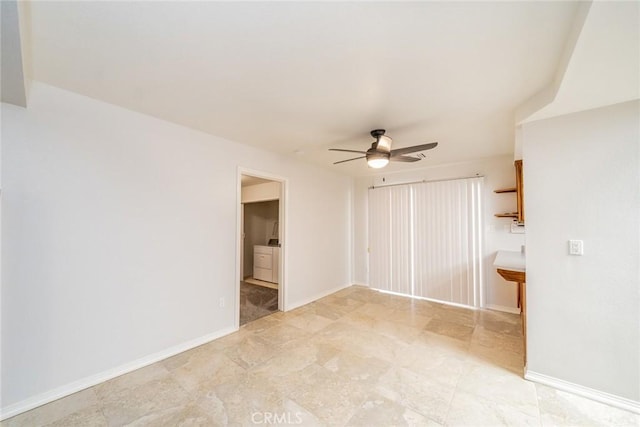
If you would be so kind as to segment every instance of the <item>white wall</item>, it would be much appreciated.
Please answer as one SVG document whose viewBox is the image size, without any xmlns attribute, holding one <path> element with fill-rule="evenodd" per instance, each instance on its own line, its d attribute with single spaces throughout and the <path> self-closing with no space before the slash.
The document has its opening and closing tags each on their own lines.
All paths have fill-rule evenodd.
<svg viewBox="0 0 640 427">
<path fill-rule="evenodd" d="M 535 122 L 523 125 L 523 142 L 525 193 L 527 216 L 528 372 L 537 374 L 638 402 L 640 397 L 640 105 L 635 101 Z M 568 256 L 568 239 L 584 240 L 584 256 Z"/>
<path fill-rule="evenodd" d="M 473 176 L 477 174 L 485 176 L 484 212 L 485 236 L 485 246 L 484 263 L 486 275 L 485 292 L 485 307 L 516 312 L 517 303 L 516 288 L 514 283 L 506 281 L 498 275 L 492 264 L 497 250 L 519 250 L 524 242 L 524 234 L 510 234 L 511 219 L 505 218 L 496 218 L 493 214 L 501 212 L 512 212 L 516 210 L 516 200 L 515 193 L 497 194 L 492 191 L 496 189 L 515 186 L 515 172 L 512 154 L 470 162 L 416 169 L 410 171 L 357 178 L 354 184 L 354 279 L 354 283 L 369 284 L 368 268 L 367 233 L 368 186 L 427 180 L 448 179 Z"/>
<path fill-rule="evenodd" d="M 290 308 L 350 284 L 350 199 L 351 179 L 292 159 L 225 140 L 35 82 L 31 89 L 28 109 L 2 104 L 2 403 L 4 416 L 83 387 L 142 362 L 167 355 L 168 351 L 233 330 L 235 320 L 237 188 L 239 166 L 287 178 L 286 308 Z M 217 307 L 220 297 L 226 300 L 226 308 Z"/>
</svg>

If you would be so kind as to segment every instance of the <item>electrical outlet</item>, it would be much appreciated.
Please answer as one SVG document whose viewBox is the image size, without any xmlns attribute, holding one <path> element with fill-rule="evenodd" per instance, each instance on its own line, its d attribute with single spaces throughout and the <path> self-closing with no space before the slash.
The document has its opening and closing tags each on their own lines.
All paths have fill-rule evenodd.
<svg viewBox="0 0 640 427">
<path fill-rule="evenodd" d="M 576 255 L 580 256 L 584 254 L 583 240 L 569 240 L 569 254 L 572 255 Z"/>
<path fill-rule="evenodd" d="M 222 296 L 219 300 L 219 306 L 220 308 L 224 308 L 225 306 L 225 298 L 223 297 Z"/>
</svg>

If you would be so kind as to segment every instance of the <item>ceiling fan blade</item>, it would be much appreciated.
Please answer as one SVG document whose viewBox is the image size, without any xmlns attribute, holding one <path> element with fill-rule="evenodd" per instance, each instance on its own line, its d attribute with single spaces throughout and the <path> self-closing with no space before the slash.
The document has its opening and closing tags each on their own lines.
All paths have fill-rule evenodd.
<svg viewBox="0 0 640 427">
<path fill-rule="evenodd" d="M 329 151 L 347 152 L 363 154 L 366 154 L 366 151 L 361 151 L 345 149 L 329 149 Z"/>
<path fill-rule="evenodd" d="M 439 144 L 436 142 L 431 143 L 414 146 L 395 149 L 390 151 L 391 158 L 401 155 L 411 153 L 428 150 L 434 148 Z"/>
<path fill-rule="evenodd" d="M 358 157 L 350 159 L 339 161 L 338 162 L 334 162 L 333 164 L 337 164 L 351 161 L 361 159 L 366 158 L 366 156 L 360 156 L 362 157 Z"/>
<path fill-rule="evenodd" d="M 415 162 L 420 160 L 422 159 L 414 157 L 398 155 L 394 157 L 390 157 L 390 161 L 405 162 Z"/>
</svg>

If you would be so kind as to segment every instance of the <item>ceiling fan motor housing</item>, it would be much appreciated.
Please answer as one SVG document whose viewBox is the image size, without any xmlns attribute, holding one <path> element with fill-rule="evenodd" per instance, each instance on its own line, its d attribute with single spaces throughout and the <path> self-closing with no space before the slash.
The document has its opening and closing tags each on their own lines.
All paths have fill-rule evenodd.
<svg viewBox="0 0 640 427">
<path fill-rule="evenodd" d="M 367 150 L 366 155 L 367 160 L 371 159 L 380 158 L 390 158 L 390 153 L 388 152 L 380 151 L 375 148 L 371 148 Z"/>
<path fill-rule="evenodd" d="M 371 134 L 376 140 L 372 145 L 372 149 L 374 149 L 381 152 L 385 152 L 389 153 L 391 151 L 392 139 L 385 135 L 385 129 L 375 129 L 370 132 Z"/>
<path fill-rule="evenodd" d="M 386 166 L 390 159 L 390 152 L 380 151 L 373 147 L 366 151 L 366 160 L 369 166 L 375 168 L 380 168 Z"/>
</svg>

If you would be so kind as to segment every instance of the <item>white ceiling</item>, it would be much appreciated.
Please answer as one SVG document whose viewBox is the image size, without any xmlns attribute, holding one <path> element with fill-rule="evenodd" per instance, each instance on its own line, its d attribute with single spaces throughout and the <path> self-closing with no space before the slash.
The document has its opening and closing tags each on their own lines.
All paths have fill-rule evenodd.
<svg viewBox="0 0 640 427">
<path fill-rule="evenodd" d="M 19 21 L 18 17 L 19 13 L 17 5 L 14 1 L 4 1 L 0 2 L 0 34 L 1 38 L 0 59 L 0 63 L 2 67 L 0 74 L 0 101 L 24 107 L 26 107 L 26 92 L 24 82 L 24 78 Z"/>
<path fill-rule="evenodd" d="M 640 98 L 640 1 L 620 2 L 598 1 L 591 4 L 570 59 L 568 63 L 552 102 L 540 109 L 527 119 L 528 121 L 540 119 L 606 105 L 610 105 Z"/>
<path fill-rule="evenodd" d="M 350 157 L 346 153 L 328 153 L 327 148 L 367 149 L 371 141 L 369 130 L 383 127 L 394 140 L 394 148 L 436 141 L 441 144 L 417 165 L 425 166 L 513 153 L 514 108 L 549 84 L 555 73 L 576 11 L 576 2 L 514 2 L 332 3 L 286 2 L 34 2 L 25 7 L 28 25 L 25 43 L 27 75 L 36 79 L 62 88 L 243 143 L 295 156 L 354 176 L 370 173 L 363 160 L 334 166 L 330 163 Z M 413 169 L 416 164 L 394 164 L 385 170 Z"/>
</svg>

